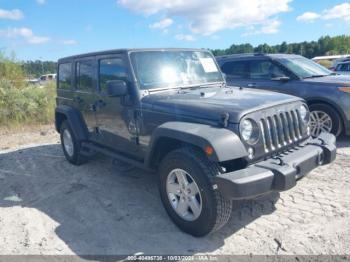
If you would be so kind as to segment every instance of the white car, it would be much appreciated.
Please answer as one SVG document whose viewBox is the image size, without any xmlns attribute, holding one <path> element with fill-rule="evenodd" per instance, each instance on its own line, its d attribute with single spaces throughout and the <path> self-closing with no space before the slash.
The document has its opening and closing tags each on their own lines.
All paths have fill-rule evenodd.
<svg viewBox="0 0 350 262">
<path fill-rule="evenodd" d="M 46 83 L 48 81 L 52 81 L 56 79 L 56 74 L 48 74 L 40 76 L 39 81 L 41 84 L 44 83 Z"/>
<path fill-rule="evenodd" d="M 346 62 L 343 62 L 338 64 L 335 69 L 335 72 L 343 75 L 350 75 L 350 61 Z"/>
</svg>

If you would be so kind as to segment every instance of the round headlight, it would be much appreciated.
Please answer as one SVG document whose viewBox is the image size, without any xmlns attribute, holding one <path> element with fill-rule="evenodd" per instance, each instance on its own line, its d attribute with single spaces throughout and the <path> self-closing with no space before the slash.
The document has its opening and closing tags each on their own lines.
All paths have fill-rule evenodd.
<svg viewBox="0 0 350 262">
<path fill-rule="evenodd" d="M 258 139 L 259 135 L 259 131 L 257 127 L 256 123 L 251 120 L 247 119 L 246 119 L 242 121 L 240 125 L 240 131 L 242 139 L 249 144 L 254 144 Z"/>
<path fill-rule="evenodd" d="M 299 109 L 301 119 L 306 123 L 310 122 L 309 121 L 310 114 L 308 109 L 305 105 L 301 105 L 300 107 L 300 111 Z"/>
</svg>

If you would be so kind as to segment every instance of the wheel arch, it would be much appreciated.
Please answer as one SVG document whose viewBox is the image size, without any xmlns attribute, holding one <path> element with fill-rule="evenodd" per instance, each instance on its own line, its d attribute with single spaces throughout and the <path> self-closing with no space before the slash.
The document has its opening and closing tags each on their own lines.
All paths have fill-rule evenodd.
<svg viewBox="0 0 350 262">
<path fill-rule="evenodd" d="M 57 132 L 61 132 L 60 131 L 61 126 L 64 121 L 68 121 L 69 124 L 74 134 L 80 141 L 89 139 L 88 138 L 88 130 L 84 120 L 80 112 L 76 109 L 72 107 L 64 105 L 61 105 L 55 108 L 55 127 Z"/>
<path fill-rule="evenodd" d="M 185 146 L 191 146 L 199 149 L 203 152 L 206 152 L 207 146 L 213 149 L 212 154 L 206 154 L 209 160 L 215 162 L 222 162 L 242 158 L 247 156 L 247 152 L 239 137 L 233 132 L 227 129 L 223 128 L 212 127 L 207 125 L 181 122 L 168 122 L 158 127 L 153 133 L 145 159 L 145 165 L 148 167 L 155 168 L 166 154 L 175 149 Z"/>
<path fill-rule="evenodd" d="M 344 119 L 346 119 L 345 114 L 340 107 L 333 102 L 327 99 L 322 98 L 318 98 L 317 97 L 313 98 L 310 98 L 306 99 L 308 106 L 314 105 L 317 104 L 323 104 L 329 106 L 333 109 L 339 114 L 342 128 L 346 127 L 345 126 L 345 122 Z"/>
</svg>

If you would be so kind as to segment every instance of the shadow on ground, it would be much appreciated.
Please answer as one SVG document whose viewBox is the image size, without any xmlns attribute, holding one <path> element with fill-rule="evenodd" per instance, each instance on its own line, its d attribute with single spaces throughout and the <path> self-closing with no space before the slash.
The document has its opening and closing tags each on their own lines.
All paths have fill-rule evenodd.
<svg viewBox="0 0 350 262">
<path fill-rule="evenodd" d="M 350 147 L 350 137 L 348 136 L 341 136 L 337 138 L 337 147 L 340 148 Z"/>
<path fill-rule="evenodd" d="M 86 164 L 78 167 L 70 165 L 64 158 L 61 150 L 60 145 L 46 145 L 0 154 L 0 207 L 7 207 L 20 206 L 34 208 L 43 212 L 58 223 L 55 233 L 75 254 L 82 255 L 132 254 L 140 252 L 147 254 L 191 254 L 201 252 L 212 252 L 223 246 L 225 239 L 264 214 L 269 214 L 275 210 L 274 204 L 279 199 L 279 194 L 272 194 L 258 200 L 242 202 L 238 204 L 239 208 L 235 210 L 229 223 L 218 232 L 203 238 L 195 238 L 181 232 L 170 220 L 164 210 L 158 195 L 156 176 L 149 174 L 137 169 L 132 169 L 128 171 L 121 171 L 110 158 L 99 156 Z"/>
</svg>

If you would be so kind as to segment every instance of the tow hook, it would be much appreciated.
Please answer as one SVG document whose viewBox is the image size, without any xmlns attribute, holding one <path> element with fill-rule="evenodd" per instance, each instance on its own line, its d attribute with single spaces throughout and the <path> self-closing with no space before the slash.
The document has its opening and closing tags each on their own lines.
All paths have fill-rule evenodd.
<svg viewBox="0 0 350 262">
<path fill-rule="evenodd" d="M 277 165 L 282 166 L 286 165 L 285 164 L 285 163 L 281 157 L 275 156 L 277 157 L 273 157 L 274 160 L 278 160 L 280 162 L 278 163 L 277 164 Z"/>
<path fill-rule="evenodd" d="M 326 144 L 324 140 L 322 138 L 318 138 L 318 139 L 321 143 L 321 145 L 325 145 Z"/>
</svg>

